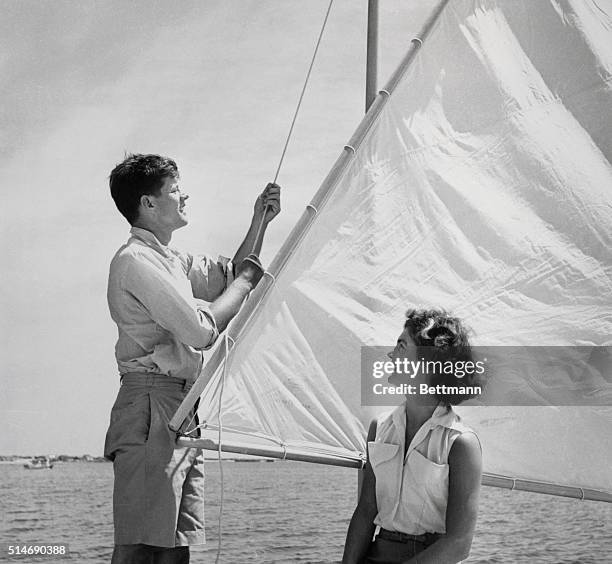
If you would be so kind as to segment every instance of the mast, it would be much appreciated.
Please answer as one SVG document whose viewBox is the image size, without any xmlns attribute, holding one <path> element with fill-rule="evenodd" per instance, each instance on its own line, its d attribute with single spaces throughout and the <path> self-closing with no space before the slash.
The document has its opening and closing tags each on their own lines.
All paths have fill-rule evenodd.
<svg viewBox="0 0 612 564">
<path fill-rule="evenodd" d="M 366 63 L 366 83 L 365 108 L 366 114 L 372 104 L 377 94 L 376 90 L 377 80 L 378 39 L 378 0 L 368 0 L 367 46 Z"/>
</svg>

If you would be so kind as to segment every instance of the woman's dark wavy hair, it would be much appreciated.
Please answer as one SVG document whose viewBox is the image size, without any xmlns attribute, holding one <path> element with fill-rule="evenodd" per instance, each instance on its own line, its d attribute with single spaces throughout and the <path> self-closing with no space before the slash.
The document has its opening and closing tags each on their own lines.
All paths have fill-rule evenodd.
<svg viewBox="0 0 612 564">
<path fill-rule="evenodd" d="M 411 309 L 406 312 L 406 321 L 404 326 L 417 348 L 417 358 L 423 358 L 428 361 L 474 362 L 468 335 L 470 331 L 459 319 L 442 310 L 432 309 Z M 440 373 L 430 374 L 430 385 L 463 386 L 484 386 L 484 379 L 480 373 L 466 374 L 460 377 L 453 373 Z M 446 405 L 456 405 L 477 396 L 474 394 L 436 394 L 438 399 Z"/>
<path fill-rule="evenodd" d="M 165 178 L 170 177 L 179 178 L 178 168 L 175 161 L 167 157 L 151 154 L 128 154 L 125 159 L 112 170 L 109 180 L 111 195 L 118 209 L 131 225 L 137 220 L 140 200 L 143 195 L 158 195 Z"/>
</svg>

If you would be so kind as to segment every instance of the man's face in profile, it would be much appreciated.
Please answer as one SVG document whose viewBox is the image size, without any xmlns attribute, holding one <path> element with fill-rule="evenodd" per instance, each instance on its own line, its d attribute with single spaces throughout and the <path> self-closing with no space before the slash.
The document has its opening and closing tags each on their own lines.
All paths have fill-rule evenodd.
<svg viewBox="0 0 612 564">
<path fill-rule="evenodd" d="M 185 208 L 187 200 L 189 196 L 181 191 L 178 178 L 168 176 L 164 180 L 162 185 L 157 195 L 150 196 L 156 205 L 156 220 L 160 226 L 174 230 L 184 226 L 188 224 L 188 219 Z"/>
</svg>

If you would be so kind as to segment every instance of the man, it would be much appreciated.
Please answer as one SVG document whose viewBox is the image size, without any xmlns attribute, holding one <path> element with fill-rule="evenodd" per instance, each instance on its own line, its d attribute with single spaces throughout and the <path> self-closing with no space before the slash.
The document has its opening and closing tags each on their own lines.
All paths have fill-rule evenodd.
<svg viewBox="0 0 612 564">
<path fill-rule="evenodd" d="M 178 168 L 173 160 L 156 155 L 133 154 L 115 167 L 110 176 L 111 194 L 119 210 L 132 226 L 130 239 L 116 254 L 110 265 L 108 300 L 111 315 L 118 327 L 118 339 L 115 350 L 121 379 L 121 387 L 112 411 L 105 447 L 105 456 L 113 461 L 115 477 L 113 500 L 115 539 L 112 564 L 189 563 L 189 545 L 204 543 L 203 460 L 202 450 L 177 447 L 168 423 L 202 368 L 204 350 L 210 348 L 238 311 L 245 297 L 256 286 L 264 272 L 258 258 L 266 226 L 280 212 L 280 187 L 270 183 L 256 201 L 251 225 L 232 261 L 221 256 L 217 261 L 180 252 L 169 246 L 173 232 L 188 223 L 185 207 L 188 195 L 180 189 Z"/>
</svg>

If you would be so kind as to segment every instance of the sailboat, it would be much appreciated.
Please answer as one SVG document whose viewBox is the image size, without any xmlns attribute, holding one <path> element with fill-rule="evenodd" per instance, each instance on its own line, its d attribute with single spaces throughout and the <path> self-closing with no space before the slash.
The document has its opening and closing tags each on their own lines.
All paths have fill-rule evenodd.
<svg viewBox="0 0 612 564">
<path fill-rule="evenodd" d="M 40 469 L 53 469 L 53 464 L 48 456 L 39 456 L 34 458 L 28 462 L 24 464 L 24 468 L 33 470 Z"/>
<path fill-rule="evenodd" d="M 443 0 L 438 4 L 392 77 L 379 93 L 259 285 L 226 332 L 170 425 L 176 432 L 198 399 L 203 436 L 179 436 L 179 444 L 227 451 L 359 468 L 365 461 L 365 430 L 370 419 L 385 408 L 362 405 L 362 389 L 370 384 L 362 369 L 362 346 L 393 346 L 409 307 L 442 307 L 467 321 L 473 331 L 476 346 L 543 347 L 568 352 L 588 369 L 578 373 L 565 361 L 543 371 L 517 366 L 499 371 L 490 385 L 496 399 L 459 408 L 460 414 L 479 434 L 483 447 L 485 485 L 608 502 L 612 502 L 612 380 L 610 371 L 612 266 L 612 2 L 597 0 Z"/>
</svg>

